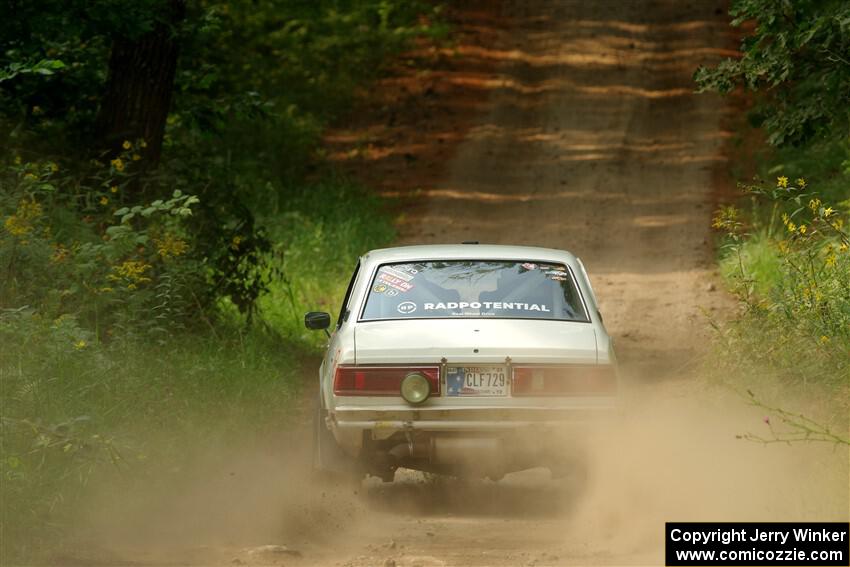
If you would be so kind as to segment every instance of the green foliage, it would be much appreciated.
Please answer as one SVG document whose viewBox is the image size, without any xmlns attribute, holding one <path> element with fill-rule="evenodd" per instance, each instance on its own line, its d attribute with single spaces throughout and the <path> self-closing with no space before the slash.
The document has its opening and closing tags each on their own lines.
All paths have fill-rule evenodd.
<svg viewBox="0 0 850 567">
<path fill-rule="evenodd" d="M 282 214 L 272 233 L 282 262 L 283 277 L 275 282 L 260 304 L 263 317 L 292 339 L 317 347 L 324 343 L 324 334 L 305 330 L 302 317 L 307 310 L 323 310 L 335 315 L 358 258 L 365 251 L 392 243 L 395 233 L 390 217 L 382 210 L 382 203 L 364 188 L 342 179 L 331 177 L 322 181 L 293 190 L 287 202 L 287 211 Z"/>
<path fill-rule="evenodd" d="M 153 477 L 178 473 L 196 452 L 257 434 L 288 409 L 300 386 L 293 353 L 279 347 L 279 337 L 255 331 L 246 335 L 218 327 L 218 337 L 198 335 L 173 338 L 164 346 L 125 343 L 97 344 L 87 329 L 71 316 L 52 321 L 30 310 L 6 310 L 0 313 L 0 340 L 5 345 L 0 355 L 0 393 L 4 406 L 0 422 L 0 495 L 4 504 L 0 509 L 0 564 L 19 564 L 54 550 L 93 494 L 119 486 L 122 492 L 133 491 Z"/>
<path fill-rule="evenodd" d="M 722 337 L 730 365 L 740 368 L 751 368 L 758 372 L 771 372 L 787 383 L 798 385 L 822 385 L 844 396 L 843 408 L 850 393 L 850 292 L 850 235 L 847 231 L 848 207 L 824 203 L 803 178 L 792 180 L 781 174 L 775 184 L 757 183 L 745 186 L 745 191 L 758 205 L 748 221 L 734 206 L 721 208 L 713 225 L 725 233 L 724 257 L 720 263 L 733 291 L 741 303 L 743 315 L 725 327 Z"/>
<path fill-rule="evenodd" d="M 0 239 L 0 304 L 6 308 L 34 310 L 41 316 L 51 319 L 72 316 L 85 325 L 100 340 L 118 333 L 123 337 L 140 336 L 161 340 L 195 312 L 191 291 L 199 286 L 200 263 L 192 253 L 191 237 L 186 230 L 186 221 L 198 199 L 176 190 L 169 200 L 156 200 L 147 205 L 119 206 L 132 179 L 126 171 L 125 161 L 132 161 L 132 144 L 128 143 L 127 155 L 115 157 L 109 166 L 96 165 L 82 178 L 63 173 L 55 163 L 24 162 L 11 164 L 0 177 L 4 191 L 0 197 L 0 218 L 4 219 Z"/>
<path fill-rule="evenodd" d="M 296 389 L 297 348 L 318 346 L 319 335 L 304 332 L 301 317 L 308 308 L 335 310 L 358 255 L 393 238 L 392 224 L 379 199 L 328 171 L 320 150 L 322 129 L 347 109 L 356 93 L 380 73 L 384 61 L 418 36 L 434 32 L 437 10 L 424 3 L 395 0 L 333 0 L 236 3 L 214 0 L 188 3 L 186 19 L 172 31 L 182 47 L 159 168 L 146 171 L 142 140 L 127 140 L 118 155 L 103 155 L 91 144 L 107 76 L 110 47 L 116 38 L 138 38 L 168 20 L 169 0 L 40 0 L 0 5 L 0 324 L 0 395 L 3 401 L 0 441 L 2 558 L 30 559 L 35 548 L 59 540 L 91 485 L 117 475 L 142 482 L 148 472 L 178 465 L 185 448 L 212 443 L 240 431 L 250 433 L 278 418 Z M 242 331 L 259 304 L 267 324 Z"/>
<path fill-rule="evenodd" d="M 65 68 L 65 64 L 61 60 L 49 59 L 42 59 L 32 64 L 17 62 L 10 63 L 5 69 L 0 70 L 0 82 L 12 79 L 19 75 L 26 74 L 53 75 L 55 71 Z"/>
<path fill-rule="evenodd" d="M 0 128 L 4 137 L 8 131 L 13 140 L 25 137 L 30 142 L 59 149 L 69 139 L 82 148 L 90 133 L 105 80 L 111 39 L 117 36 L 137 37 L 151 30 L 169 4 L 167 0 L 33 0 L 24 2 L 3 2 L 0 6 L 0 124 L 7 121 L 10 128 Z"/>
<path fill-rule="evenodd" d="M 138 206 L 169 197 L 175 189 L 201 199 L 185 229 L 193 236 L 195 257 L 203 263 L 205 284 L 192 291 L 205 310 L 223 298 L 250 318 L 258 298 L 279 274 L 268 231 L 258 219 L 257 211 L 267 211 L 270 203 L 286 203 L 288 192 L 321 165 L 317 150 L 323 126 L 347 107 L 356 89 L 380 73 L 384 59 L 407 46 L 412 38 L 429 32 L 437 10 L 423 3 L 382 0 L 323 0 L 316 2 L 277 1 L 247 5 L 210 0 L 189 4 L 187 16 L 175 34 L 181 45 L 172 108 L 168 121 L 161 169 L 128 187 L 123 205 Z M 109 47 L 114 38 L 139 38 L 167 19 L 170 0 L 69 2 L 43 0 L 33 3 L 13 3 L 4 7 L 9 18 L 2 18 L 0 48 L 0 131 L 9 132 L 1 143 L 34 156 L 61 156 L 70 162 L 89 158 L 99 99 L 105 87 Z"/>
<path fill-rule="evenodd" d="M 775 145 L 794 144 L 825 137 L 846 138 L 850 130 L 850 36 L 850 4 L 844 0 L 806 0 L 786 1 L 764 0 L 735 0 L 730 11 L 735 25 L 755 21 L 753 32 L 745 34 L 741 45 L 742 57 L 738 59 L 727 59 L 714 67 L 700 67 L 694 76 L 701 89 L 728 92 L 739 84 L 765 95 L 760 101 L 757 120 L 767 129 L 770 143 Z"/>
</svg>

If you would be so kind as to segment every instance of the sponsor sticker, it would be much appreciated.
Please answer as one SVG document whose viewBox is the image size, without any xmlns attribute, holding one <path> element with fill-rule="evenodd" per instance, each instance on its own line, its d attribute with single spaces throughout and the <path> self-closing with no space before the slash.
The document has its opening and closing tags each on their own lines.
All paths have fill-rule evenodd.
<svg viewBox="0 0 850 567">
<path fill-rule="evenodd" d="M 415 312 L 418 306 L 413 302 L 409 301 L 405 301 L 400 303 L 397 307 L 398 312 L 402 314 L 409 314 Z"/>
<path fill-rule="evenodd" d="M 537 265 L 533 263 L 523 263 L 521 266 L 527 270 L 533 270 L 537 269 Z"/>
<path fill-rule="evenodd" d="M 399 291 L 394 289 L 389 289 L 385 291 L 385 295 L 387 295 L 389 297 L 393 297 L 398 295 L 399 293 Z"/>
<path fill-rule="evenodd" d="M 406 292 L 414 288 L 414 285 L 405 280 L 386 273 L 380 273 L 378 277 L 379 280 L 392 288 L 402 292 Z"/>
<path fill-rule="evenodd" d="M 374 285 L 373 292 L 378 293 L 383 293 L 387 291 L 388 287 L 386 284 L 379 284 L 375 286 Z"/>
<path fill-rule="evenodd" d="M 483 308 L 489 310 L 501 311 L 502 310 L 518 310 L 522 311 L 551 313 L 550 308 L 544 304 L 517 302 L 488 302 L 448 302 L 424 303 L 423 308 L 425 311 L 432 310 L 446 310 L 479 309 Z"/>
<path fill-rule="evenodd" d="M 381 273 L 390 275 L 395 278 L 401 279 L 408 282 L 413 279 L 413 275 L 404 271 L 393 268 L 394 267 L 385 266 L 381 268 Z"/>
</svg>

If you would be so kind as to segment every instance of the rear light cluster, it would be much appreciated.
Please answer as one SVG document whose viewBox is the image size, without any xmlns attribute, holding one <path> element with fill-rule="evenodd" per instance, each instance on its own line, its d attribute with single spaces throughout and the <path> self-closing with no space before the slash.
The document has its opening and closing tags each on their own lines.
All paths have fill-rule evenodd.
<svg viewBox="0 0 850 567">
<path fill-rule="evenodd" d="M 399 396 L 402 380 L 410 374 L 421 374 L 427 379 L 431 387 L 430 396 L 438 396 L 440 392 L 440 370 L 438 366 L 428 367 L 352 367 L 341 366 L 336 369 L 334 380 L 334 394 L 344 396 Z"/>
<path fill-rule="evenodd" d="M 610 365 L 586 366 L 550 367 L 515 367 L 513 373 L 513 395 L 518 396 L 611 395 L 617 392 L 617 378 L 615 368 Z"/>
<path fill-rule="evenodd" d="M 517 366 L 513 368 L 512 396 L 602 396 L 615 394 L 617 390 L 617 375 L 613 365 L 573 365 L 575 366 L 527 367 Z M 338 366 L 335 372 L 334 383 L 334 394 L 342 396 L 400 396 L 402 380 L 413 374 L 420 374 L 425 377 L 430 385 L 430 397 L 440 396 L 440 368 L 436 366 L 414 367 L 386 367 Z"/>
</svg>

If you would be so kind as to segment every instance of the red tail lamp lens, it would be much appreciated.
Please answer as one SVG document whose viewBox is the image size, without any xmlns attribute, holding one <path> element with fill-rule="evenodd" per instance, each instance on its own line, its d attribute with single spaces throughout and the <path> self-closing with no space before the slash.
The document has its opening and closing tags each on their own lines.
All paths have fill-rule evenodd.
<svg viewBox="0 0 850 567">
<path fill-rule="evenodd" d="M 513 374 L 513 395 L 518 396 L 597 396 L 612 395 L 616 393 L 617 387 L 616 369 L 610 365 L 578 365 L 559 367 L 515 367 Z"/>
<path fill-rule="evenodd" d="M 440 376 L 439 367 L 373 367 L 341 366 L 336 369 L 334 380 L 334 394 L 342 396 L 401 396 L 400 390 L 402 380 L 411 373 L 419 373 L 426 377 L 431 387 L 431 396 L 437 396 L 440 392 Z"/>
</svg>

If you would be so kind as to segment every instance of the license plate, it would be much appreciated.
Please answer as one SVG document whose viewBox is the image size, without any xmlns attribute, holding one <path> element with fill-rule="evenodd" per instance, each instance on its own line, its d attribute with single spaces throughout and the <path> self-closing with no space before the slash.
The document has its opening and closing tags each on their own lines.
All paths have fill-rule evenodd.
<svg viewBox="0 0 850 567">
<path fill-rule="evenodd" d="M 507 369 L 503 366 L 468 366 L 466 367 L 448 367 L 446 373 L 447 396 L 507 396 L 508 390 Z"/>
</svg>

